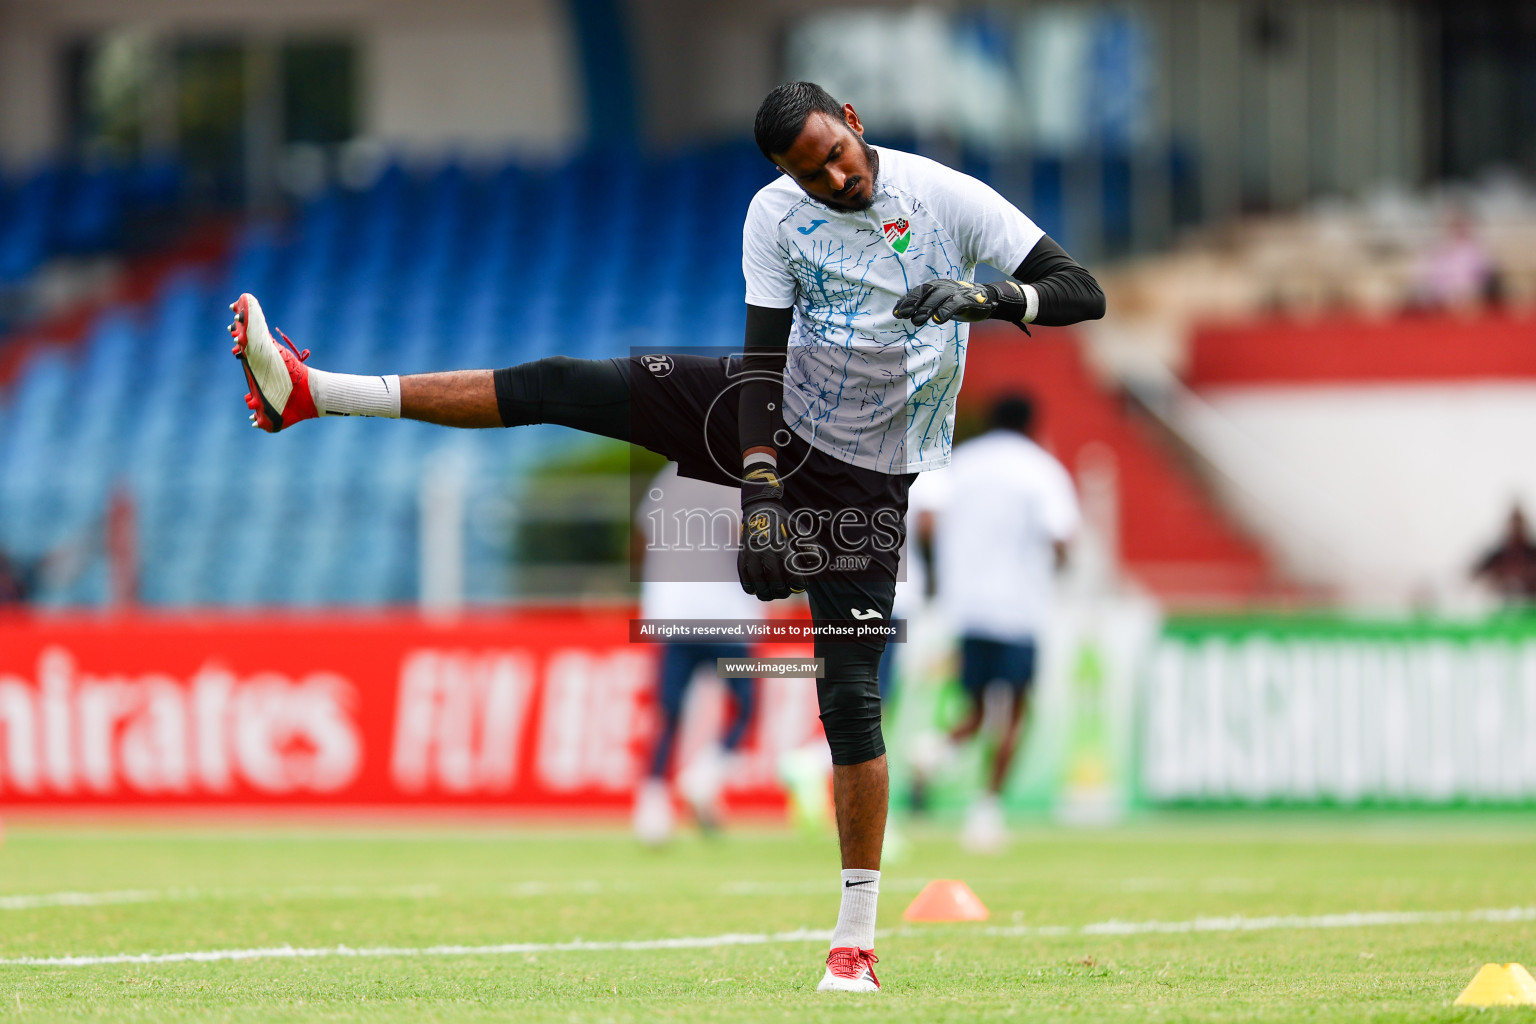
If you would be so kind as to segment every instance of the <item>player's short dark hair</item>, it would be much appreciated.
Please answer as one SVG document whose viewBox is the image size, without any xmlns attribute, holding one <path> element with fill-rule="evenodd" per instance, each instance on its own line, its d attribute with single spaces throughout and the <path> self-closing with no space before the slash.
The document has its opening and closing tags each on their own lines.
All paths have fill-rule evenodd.
<svg viewBox="0 0 1536 1024">
<path fill-rule="evenodd" d="M 764 156 L 772 162 L 774 155 L 787 152 L 798 138 L 811 114 L 817 112 L 824 113 L 839 121 L 843 120 L 843 106 L 823 88 L 815 83 L 798 81 L 781 84 L 771 91 L 758 108 L 754 123 L 755 140 Z"/>
<path fill-rule="evenodd" d="M 995 401 L 991 411 L 989 424 L 992 429 L 1005 429 L 1027 434 L 1033 426 L 1035 416 L 1035 408 L 1033 400 L 1027 395 L 1017 392 L 1004 394 Z"/>
</svg>

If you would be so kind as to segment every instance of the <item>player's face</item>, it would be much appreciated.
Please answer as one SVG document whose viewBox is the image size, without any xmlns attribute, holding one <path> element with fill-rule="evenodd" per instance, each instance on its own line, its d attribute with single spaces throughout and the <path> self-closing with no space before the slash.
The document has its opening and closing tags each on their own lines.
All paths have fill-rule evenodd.
<svg viewBox="0 0 1536 1024">
<path fill-rule="evenodd" d="M 775 155 L 775 162 L 812 198 L 834 210 L 855 211 L 867 209 L 873 204 L 877 170 L 874 153 L 862 138 L 862 126 L 852 106 L 844 105 L 844 119 L 837 119 L 820 112 L 812 113 L 798 137 L 787 152 Z"/>
</svg>

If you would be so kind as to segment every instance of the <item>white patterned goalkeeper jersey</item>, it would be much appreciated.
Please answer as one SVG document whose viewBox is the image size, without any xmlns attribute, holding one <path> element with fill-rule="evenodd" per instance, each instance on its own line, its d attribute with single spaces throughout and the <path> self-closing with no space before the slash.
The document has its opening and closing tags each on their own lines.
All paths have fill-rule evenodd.
<svg viewBox="0 0 1536 1024">
<path fill-rule="evenodd" d="M 743 259 L 747 304 L 796 310 L 786 366 L 784 412 L 785 423 L 807 443 L 849 464 L 889 474 L 918 472 L 948 465 L 969 324 L 955 322 L 918 328 L 891 313 L 898 300 L 915 285 L 937 279 L 972 280 L 977 263 L 986 263 L 1007 274 L 1016 270 L 1043 235 L 1042 230 L 985 183 L 925 157 L 876 146 L 880 161 L 872 208 L 856 212 L 835 211 L 810 198 L 785 174 L 760 190 L 751 202 L 744 226 Z"/>
</svg>

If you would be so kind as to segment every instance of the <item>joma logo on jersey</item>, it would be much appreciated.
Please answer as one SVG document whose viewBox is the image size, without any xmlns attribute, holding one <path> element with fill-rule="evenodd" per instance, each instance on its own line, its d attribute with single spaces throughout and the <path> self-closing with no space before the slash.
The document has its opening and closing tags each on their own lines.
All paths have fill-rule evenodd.
<svg viewBox="0 0 1536 1024">
<path fill-rule="evenodd" d="M 910 222 L 905 217 L 882 222 L 882 231 L 885 239 L 895 252 L 899 254 L 904 253 L 910 244 L 911 238 Z"/>
</svg>

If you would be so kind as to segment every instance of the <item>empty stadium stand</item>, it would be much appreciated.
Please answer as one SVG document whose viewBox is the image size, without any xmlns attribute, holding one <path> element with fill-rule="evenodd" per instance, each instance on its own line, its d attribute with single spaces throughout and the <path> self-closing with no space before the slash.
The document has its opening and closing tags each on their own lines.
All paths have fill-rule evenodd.
<svg viewBox="0 0 1536 1024">
<path fill-rule="evenodd" d="M 743 316 L 738 255 L 741 211 L 770 173 L 754 148 L 736 146 L 651 160 L 624 153 L 589 153 L 557 166 L 443 167 L 422 176 L 391 166 L 366 191 L 332 189 L 305 206 L 290 224 L 253 224 L 240 230 L 228 258 L 175 272 L 140 306 L 111 308 L 92 322 L 76 346 L 33 351 L 0 391 L 0 548 L 26 562 L 99 531 L 108 496 L 125 487 L 137 502 L 143 601 L 152 605 L 383 604 L 413 601 L 417 591 L 417 499 L 424 460 L 453 450 L 467 469 L 471 508 L 496 507 L 518 469 L 572 435 L 555 429 L 455 433 L 420 425 L 349 419 L 269 437 L 247 426 L 242 381 L 223 332 L 230 300 L 244 290 L 259 295 L 272 321 L 315 354 L 316 365 L 366 373 L 503 365 L 558 352 L 581 356 L 621 355 L 633 348 L 739 344 Z M 467 592 L 471 600 L 506 597 L 506 523 L 493 516 L 470 522 Z M 96 605 L 108 598 L 105 560 L 96 558 L 87 571 L 41 595 L 47 605 Z M 581 317 L 570 316 L 575 286 L 582 287 Z"/>
</svg>

